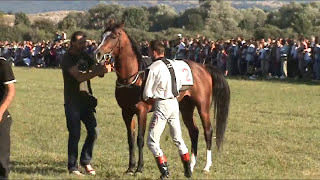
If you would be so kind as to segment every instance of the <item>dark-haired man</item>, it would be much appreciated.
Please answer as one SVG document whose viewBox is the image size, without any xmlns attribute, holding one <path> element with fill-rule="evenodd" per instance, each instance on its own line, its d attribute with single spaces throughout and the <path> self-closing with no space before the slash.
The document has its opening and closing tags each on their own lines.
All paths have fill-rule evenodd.
<svg viewBox="0 0 320 180">
<path fill-rule="evenodd" d="M 0 179 L 8 179 L 9 169 L 10 147 L 10 129 L 12 121 L 9 113 L 7 110 L 12 100 L 15 95 L 15 91 L 14 82 L 16 82 L 15 78 L 10 65 L 8 61 L 7 63 L 6 58 L 0 57 Z"/>
<path fill-rule="evenodd" d="M 190 167 L 190 160 L 188 150 L 182 138 L 179 116 L 179 106 L 177 98 L 179 90 L 182 86 L 175 77 L 175 73 L 173 68 L 171 62 L 164 58 L 164 54 L 165 46 L 159 41 L 154 40 L 149 44 L 149 55 L 154 62 L 147 68 L 148 74 L 144 85 L 143 96 L 143 100 L 150 104 L 154 102 L 154 113 L 150 122 L 149 133 L 147 141 L 148 146 L 155 158 L 159 169 L 161 173 L 161 178 L 167 178 L 169 175 L 167 160 L 160 147 L 160 137 L 167 123 L 169 124 L 171 136 L 176 146 L 178 147 L 180 156 L 183 163 L 186 177 L 191 177 L 192 173 Z"/>
<path fill-rule="evenodd" d="M 82 176 L 84 175 L 79 171 L 77 162 L 78 156 L 78 143 L 80 138 L 81 124 L 80 120 L 83 122 L 87 130 L 87 136 L 81 152 L 80 161 L 80 165 L 85 168 L 86 172 L 92 175 L 96 174 L 90 163 L 95 140 L 96 140 L 97 136 L 96 128 L 97 124 L 94 114 L 97 101 L 92 95 L 92 91 L 89 80 L 97 76 L 104 76 L 104 74 L 111 71 L 111 66 L 95 65 L 93 60 L 86 51 L 86 36 L 82 31 L 77 31 L 72 34 L 70 45 L 70 49 L 65 54 L 61 64 L 64 81 L 64 89 L 65 111 L 67 126 L 69 132 L 68 149 L 68 169 L 71 174 Z"/>
</svg>

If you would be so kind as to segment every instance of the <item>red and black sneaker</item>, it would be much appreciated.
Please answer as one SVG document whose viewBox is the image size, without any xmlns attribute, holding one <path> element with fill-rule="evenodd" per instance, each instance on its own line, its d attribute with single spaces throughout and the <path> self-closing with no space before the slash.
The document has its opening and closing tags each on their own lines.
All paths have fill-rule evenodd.
<svg viewBox="0 0 320 180">
<path fill-rule="evenodd" d="M 164 156 L 156 157 L 156 161 L 161 174 L 160 178 L 162 179 L 169 178 L 169 172 L 168 168 L 167 161 L 166 157 L 163 155 Z"/>
<path fill-rule="evenodd" d="M 188 178 L 190 178 L 192 175 L 192 173 L 190 165 L 190 160 L 189 153 L 187 153 L 182 155 L 181 154 L 181 159 L 183 163 L 184 169 L 184 176 Z"/>
</svg>

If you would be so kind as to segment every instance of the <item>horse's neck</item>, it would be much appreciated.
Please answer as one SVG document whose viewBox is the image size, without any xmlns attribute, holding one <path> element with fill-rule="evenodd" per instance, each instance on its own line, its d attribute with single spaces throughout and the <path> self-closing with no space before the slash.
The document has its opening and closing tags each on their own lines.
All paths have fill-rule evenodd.
<svg viewBox="0 0 320 180">
<path fill-rule="evenodd" d="M 123 45 L 122 46 L 121 52 L 116 61 L 116 69 L 118 73 L 118 77 L 119 76 L 124 79 L 128 78 L 138 72 L 138 61 L 136 56 L 132 49 L 131 43 L 129 41 L 125 41 Z"/>
</svg>

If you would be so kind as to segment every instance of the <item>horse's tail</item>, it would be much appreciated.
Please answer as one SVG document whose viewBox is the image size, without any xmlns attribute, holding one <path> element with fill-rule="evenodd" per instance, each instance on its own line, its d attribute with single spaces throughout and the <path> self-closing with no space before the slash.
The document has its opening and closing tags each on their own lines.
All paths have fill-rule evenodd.
<svg viewBox="0 0 320 180">
<path fill-rule="evenodd" d="M 213 90 L 212 88 L 213 93 L 212 98 L 213 96 L 214 104 L 214 116 L 216 119 L 216 142 L 218 150 L 221 148 L 223 143 L 225 130 L 226 130 L 227 120 L 229 111 L 230 99 L 230 91 L 228 83 L 226 79 L 221 71 L 215 67 L 210 65 L 206 65 L 206 68 L 211 75 L 212 76 Z"/>
</svg>

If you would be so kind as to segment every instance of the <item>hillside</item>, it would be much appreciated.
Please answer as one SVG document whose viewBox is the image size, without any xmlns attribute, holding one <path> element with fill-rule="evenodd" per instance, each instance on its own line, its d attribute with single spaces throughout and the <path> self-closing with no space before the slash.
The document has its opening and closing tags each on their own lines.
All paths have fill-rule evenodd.
<svg viewBox="0 0 320 180">
<path fill-rule="evenodd" d="M 51 11 L 53 12 L 48 12 L 33 14 L 27 14 L 28 17 L 32 24 L 35 20 L 42 19 L 46 19 L 51 21 L 55 24 L 62 20 L 63 18 L 67 16 L 70 11 Z M 12 26 L 14 25 L 14 19 L 15 19 L 14 15 L 4 15 L 4 24 L 6 24 Z M 74 12 L 82 12 L 80 11 L 71 11 Z"/>
<path fill-rule="evenodd" d="M 56 11 L 71 11 L 69 10 L 83 11 L 87 10 L 100 3 L 109 4 L 117 4 L 125 6 L 144 6 L 148 7 L 153 6 L 159 4 L 166 4 L 176 9 L 177 12 L 181 12 L 186 9 L 198 6 L 198 0 L 175 0 L 171 1 L 167 0 L 130 0 L 132 1 L 124 0 L 118 0 L 104 1 L 100 0 L 84 1 L 61 1 L 56 1 L 0 1 L 0 11 L 7 12 L 23 12 L 28 14 L 32 14 L 45 12 Z M 293 2 L 293 0 L 273 0 L 275 1 L 259 0 L 255 1 L 249 0 L 230 0 L 232 5 L 237 8 L 244 8 L 257 7 L 268 10 L 281 7 L 284 4 L 288 3 Z M 302 0 L 300 1 L 294 1 L 296 2 L 311 2 L 316 0 Z"/>
</svg>

